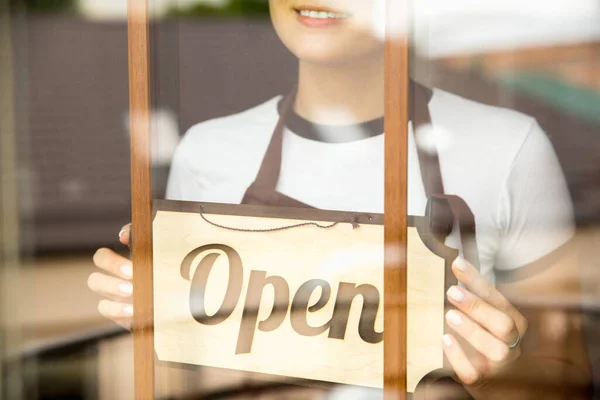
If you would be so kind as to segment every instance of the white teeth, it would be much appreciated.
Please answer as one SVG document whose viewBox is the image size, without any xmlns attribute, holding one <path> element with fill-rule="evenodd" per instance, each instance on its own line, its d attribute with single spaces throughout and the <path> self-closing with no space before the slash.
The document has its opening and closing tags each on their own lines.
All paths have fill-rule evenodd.
<svg viewBox="0 0 600 400">
<path fill-rule="evenodd" d="M 308 17 L 318 19 L 335 19 L 346 18 L 346 15 L 341 13 L 327 12 L 323 11 L 309 10 L 299 10 L 299 14 L 304 17 Z"/>
</svg>

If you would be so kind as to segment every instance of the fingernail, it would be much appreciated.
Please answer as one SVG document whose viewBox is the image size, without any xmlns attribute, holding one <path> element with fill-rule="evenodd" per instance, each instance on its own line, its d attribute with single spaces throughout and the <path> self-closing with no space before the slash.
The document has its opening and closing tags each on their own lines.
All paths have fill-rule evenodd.
<svg viewBox="0 0 600 400">
<path fill-rule="evenodd" d="M 447 347 L 451 347 L 452 345 L 452 341 L 450 335 L 446 334 L 442 336 L 442 340 L 443 344 Z"/>
<path fill-rule="evenodd" d="M 449 323 L 453 325 L 460 325 L 463 323 L 463 319 L 462 318 L 456 311 L 452 310 L 446 314 L 446 317 Z"/>
<path fill-rule="evenodd" d="M 122 275 L 128 278 L 132 278 L 133 273 L 132 266 L 132 265 L 127 263 L 120 266 L 119 270 Z"/>
<path fill-rule="evenodd" d="M 462 302 L 465 298 L 465 294 L 462 290 L 455 286 L 452 286 L 447 292 L 448 296 L 452 299 L 458 302 Z"/>
<path fill-rule="evenodd" d="M 122 312 L 125 314 L 129 315 L 133 315 L 133 306 L 131 305 L 127 305 L 123 307 Z"/>
<path fill-rule="evenodd" d="M 469 266 L 469 264 L 464 258 L 460 257 L 459 257 L 455 259 L 454 264 L 458 270 L 463 271 L 463 272 L 467 270 Z"/>
<path fill-rule="evenodd" d="M 123 283 L 119 284 L 119 290 L 124 294 L 131 295 L 133 292 L 133 285 L 129 283 Z"/>
</svg>

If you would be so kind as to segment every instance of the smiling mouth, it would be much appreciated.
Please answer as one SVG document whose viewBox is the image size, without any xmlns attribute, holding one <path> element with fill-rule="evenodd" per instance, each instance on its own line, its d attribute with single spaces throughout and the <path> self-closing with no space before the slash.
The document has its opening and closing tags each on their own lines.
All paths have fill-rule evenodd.
<svg viewBox="0 0 600 400">
<path fill-rule="evenodd" d="M 301 17 L 305 18 L 309 18 L 319 20 L 342 20 L 347 19 L 352 15 L 342 12 L 341 12 L 323 7 L 307 6 L 301 6 L 303 7 L 294 8 L 294 11 Z"/>
</svg>

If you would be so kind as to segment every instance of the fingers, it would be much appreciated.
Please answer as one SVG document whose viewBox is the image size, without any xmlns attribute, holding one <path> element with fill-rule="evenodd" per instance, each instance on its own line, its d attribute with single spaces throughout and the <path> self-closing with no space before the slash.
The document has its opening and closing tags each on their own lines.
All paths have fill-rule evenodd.
<svg viewBox="0 0 600 400">
<path fill-rule="evenodd" d="M 446 334 L 442 338 L 444 352 L 455 373 L 460 381 L 467 385 L 475 385 L 480 381 L 481 377 L 479 373 L 469 360 L 459 343 L 452 335 Z"/>
<path fill-rule="evenodd" d="M 524 336 L 527 328 L 527 322 L 525 318 L 501 293 L 466 260 L 459 257 L 453 262 L 452 267 L 453 272 L 457 279 L 465 285 L 469 291 L 502 312 L 511 317 L 521 335 Z"/>
<path fill-rule="evenodd" d="M 116 276 L 111 276 L 103 273 L 97 272 L 91 274 L 88 279 L 87 283 L 89 288 L 100 295 L 115 299 L 116 301 L 106 299 L 102 300 L 98 303 L 98 311 L 105 317 L 112 320 L 126 329 L 130 331 L 133 312 L 132 305 L 121 301 L 131 297 L 133 293 L 133 284 L 127 280 L 132 279 L 133 273 L 131 261 L 111 250 L 106 248 L 102 248 L 97 250 L 93 257 L 93 261 L 96 266 L 109 273 Z M 126 224 L 119 233 L 119 238 L 120 242 L 126 245 L 130 245 L 131 229 L 131 224 Z"/>
<path fill-rule="evenodd" d="M 488 359 L 493 362 L 501 364 L 519 355 L 518 348 L 511 351 L 506 343 L 503 342 L 484 329 L 478 324 L 461 312 L 456 310 L 451 310 L 446 315 L 446 320 L 451 328 L 468 342 L 471 346 Z"/>
<path fill-rule="evenodd" d="M 90 275 L 87 282 L 89 288 L 93 291 L 101 295 L 108 296 L 119 299 L 125 299 L 130 298 L 133 292 L 133 286 L 131 282 L 101 273 L 95 272 Z"/>
<path fill-rule="evenodd" d="M 450 303 L 497 338 L 508 345 L 515 343 L 519 337 L 519 333 L 515 322 L 512 317 L 492 306 L 484 300 L 465 289 L 458 286 L 452 286 L 447 293 Z"/>
<path fill-rule="evenodd" d="M 123 303 L 107 300 L 101 300 L 98 304 L 98 311 L 105 317 L 112 320 L 128 330 L 132 329 L 131 328 L 131 323 L 133 312 L 133 308 L 131 304 Z"/>
<path fill-rule="evenodd" d="M 124 244 L 130 247 L 131 241 L 130 242 L 131 237 L 131 223 L 129 223 L 122 227 L 122 228 L 119 233 L 119 241 Z"/>
<path fill-rule="evenodd" d="M 102 248 L 97 250 L 93 257 L 93 261 L 96 266 L 110 273 L 126 279 L 131 279 L 133 274 L 131 261 L 109 249 L 106 248 Z"/>
<path fill-rule="evenodd" d="M 495 288 L 487 279 L 480 275 L 476 268 L 473 267 L 469 262 L 464 259 L 459 257 L 453 262 L 452 266 L 453 272 L 459 281 L 465 284 L 471 292 L 486 300 L 496 307 L 505 310 L 509 309 L 511 306 L 507 299 L 500 293 Z"/>
</svg>

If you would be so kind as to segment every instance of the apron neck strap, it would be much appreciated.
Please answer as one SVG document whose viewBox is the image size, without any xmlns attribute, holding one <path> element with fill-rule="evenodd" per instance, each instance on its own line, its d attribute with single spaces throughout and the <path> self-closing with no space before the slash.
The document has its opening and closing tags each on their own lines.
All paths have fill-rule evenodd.
<svg viewBox="0 0 600 400">
<path fill-rule="evenodd" d="M 280 115 L 269 144 L 254 184 L 257 189 L 274 191 L 279 180 L 282 158 L 283 134 L 285 126 L 285 117 L 293 107 L 297 91 L 295 87 L 282 101 Z M 429 104 L 433 95 L 431 90 L 411 79 L 409 89 L 412 100 L 409 113 L 413 128 L 413 134 L 417 137 L 418 130 L 428 126 L 431 130 L 432 123 L 429 108 Z M 436 147 L 433 152 L 426 152 L 417 144 L 417 150 L 422 179 L 427 197 L 444 194 L 444 189 L 438 155 Z"/>
<path fill-rule="evenodd" d="M 282 159 L 283 133 L 285 126 L 285 116 L 294 105 L 295 97 L 296 99 L 297 88 L 295 88 L 282 100 L 281 113 L 267 149 L 265 155 L 254 184 L 257 189 L 274 191 L 278 183 L 280 174 Z"/>
<path fill-rule="evenodd" d="M 258 188 L 269 190 L 274 190 L 279 180 L 282 159 L 283 133 L 285 126 L 285 117 L 294 105 L 297 89 L 295 87 L 282 101 L 280 109 L 280 115 L 269 144 L 254 184 Z M 431 90 L 411 79 L 409 92 L 413 100 L 409 110 L 409 114 L 413 127 L 413 131 L 416 138 L 417 128 L 424 126 L 431 126 L 431 119 L 429 109 L 429 103 L 433 95 Z M 431 153 L 427 153 L 417 146 L 420 169 L 425 190 L 427 196 L 444 194 L 444 187 L 442 181 L 438 157 L 436 150 Z"/>
<path fill-rule="evenodd" d="M 429 108 L 429 104 L 433 96 L 433 92 L 428 88 L 412 80 L 410 82 L 410 93 L 412 100 L 409 110 L 409 114 L 412 124 L 413 134 L 415 138 L 415 142 L 418 137 L 419 129 L 432 129 L 432 122 Z M 422 146 L 416 145 L 420 169 L 425 192 L 427 197 L 444 194 L 444 187 L 442 179 L 437 149 L 434 142 L 433 151 L 427 152 L 423 150 Z"/>
<path fill-rule="evenodd" d="M 281 101 L 280 116 L 266 151 L 264 158 L 253 186 L 259 191 L 274 191 L 279 180 L 282 158 L 283 134 L 285 126 L 285 117 L 293 107 L 297 91 L 296 87 Z M 412 100 L 409 111 L 409 115 L 412 122 L 413 132 L 416 138 L 418 129 L 432 125 L 429 109 L 429 104 L 433 94 L 431 90 L 411 79 L 409 90 Z M 417 150 L 422 179 L 427 197 L 444 194 L 444 190 L 438 156 L 437 149 L 429 153 L 424 151 L 417 145 Z"/>
<path fill-rule="evenodd" d="M 466 202 L 459 196 L 446 194 L 442 177 L 435 137 L 433 141 L 434 145 L 432 151 L 426 152 L 417 142 L 418 135 L 425 133 L 418 129 L 429 129 L 429 134 L 434 135 L 432 120 L 429 109 L 429 105 L 434 93 L 429 89 L 411 80 L 410 91 L 413 100 L 410 107 L 409 113 L 412 123 L 422 179 L 428 201 L 426 211 L 430 230 L 442 243 L 453 230 L 455 223 L 457 226 L 463 255 L 476 269 L 480 271 L 480 263 L 476 238 L 476 230 L 474 214 Z"/>
</svg>

